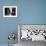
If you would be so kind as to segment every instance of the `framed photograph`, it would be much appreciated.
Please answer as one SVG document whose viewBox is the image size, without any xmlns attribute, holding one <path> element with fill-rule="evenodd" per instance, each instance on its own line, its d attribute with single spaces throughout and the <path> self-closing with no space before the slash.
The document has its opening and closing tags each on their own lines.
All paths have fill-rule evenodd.
<svg viewBox="0 0 46 46">
<path fill-rule="evenodd" d="M 26 40 L 37 41 L 46 41 L 46 25 L 42 25 L 34 24 L 36 25 L 32 24 L 21 24 L 19 25 L 18 26 L 18 41 L 20 42 L 21 40 L 25 40 L 28 41 Z"/>
<path fill-rule="evenodd" d="M 17 6 L 3 6 L 3 17 L 17 17 Z"/>
</svg>

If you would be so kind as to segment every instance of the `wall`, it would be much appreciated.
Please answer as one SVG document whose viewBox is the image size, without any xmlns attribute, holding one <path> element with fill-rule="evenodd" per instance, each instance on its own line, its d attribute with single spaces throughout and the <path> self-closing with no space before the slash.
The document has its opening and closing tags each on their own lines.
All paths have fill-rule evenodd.
<svg viewBox="0 0 46 46">
<path fill-rule="evenodd" d="M 46 0 L 10 0 L 12 1 L 8 0 L 0 0 L 0 44 L 7 44 L 8 42 L 7 35 L 8 37 L 9 32 L 16 32 L 17 35 L 18 30 L 17 29 L 17 25 L 20 24 L 46 24 Z M 19 16 L 16 18 L 4 18 L 3 15 L 3 6 L 5 5 L 17 5 L 18 9 L 17 15 Z M 16 38 L 16 44 L 18 42 Z"/>
</svg>

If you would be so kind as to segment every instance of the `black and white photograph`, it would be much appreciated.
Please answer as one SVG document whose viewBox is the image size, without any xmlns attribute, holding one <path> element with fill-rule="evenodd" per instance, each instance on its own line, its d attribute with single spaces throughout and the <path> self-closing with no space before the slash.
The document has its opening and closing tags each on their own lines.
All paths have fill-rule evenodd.
<svg viewBox="0 0 46 46">
<path fill-rule="evenodd" d="M 17 6 L 3 6 L 3 17 L 17 17 Z"/>
<path fill-rule="evenodd" d="M 20 44 L 18 45 L 23 46 L 30 46 L 35 43 L 36 44 L 40 43 L 39 44 L 42 42 L 45 42 L 46 40 L 46 25 L 37 25 L 25 24 L 21 24 L 19 25 L 18 26 L 18 37 L 19 39 L 18 40 Z"/>
</svg>

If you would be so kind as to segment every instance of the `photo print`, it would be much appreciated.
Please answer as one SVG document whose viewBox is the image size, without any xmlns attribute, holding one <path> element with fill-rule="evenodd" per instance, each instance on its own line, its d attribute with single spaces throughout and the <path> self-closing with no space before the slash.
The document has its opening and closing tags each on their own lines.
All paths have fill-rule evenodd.
<svg viewBox="0 0 46 46">
<path fill-rule="evenodd" d="M 3 6 L 3 17 L 17 17 L 17 6 Z"/>
</svg>

